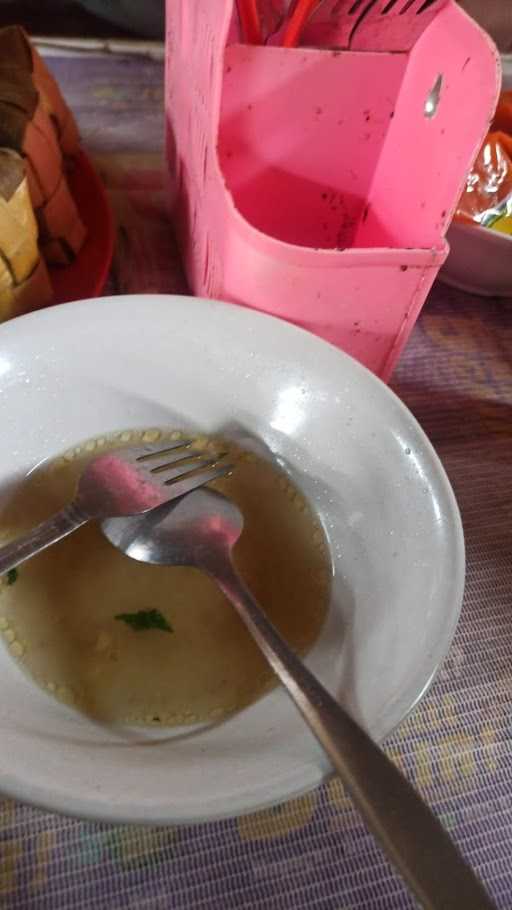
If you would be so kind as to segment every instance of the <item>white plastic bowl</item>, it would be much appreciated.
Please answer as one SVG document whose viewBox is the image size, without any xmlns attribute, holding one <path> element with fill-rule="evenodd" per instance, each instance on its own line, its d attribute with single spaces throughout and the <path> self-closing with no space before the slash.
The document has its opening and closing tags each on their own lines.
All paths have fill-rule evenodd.
<svg viewBox="0 0 512 910">
<path fill-rule="evenodd" d="M 17 319 L 0 327 L 0 396 L 4 445 L 0 451 L 0 490 L 4 497 L 35 463 L 87 438 L 113 430 L 153 426 L 185 426 L 256 435 L 288 465 L 297 483 L 315 504 L 329 536 L 335 572 L 332 603 L 323 632 L 307 663 L 379 740 L 395 728 L 426 691 L 450 644 L 461 606 L 464 572 L 464 549 L 460 519 L 451 488 L 436 455 L 416 421 L 389 389 L 352 359 L 308 333 L 252 310 L 185 297 L 133 296 L 68 304 Z M 283 691 L 278 689 L 225 723 L 194 733 L 116 731 L 96 724 L 37 689 L 0 644 L 0 791 L 51 809 L 109 821 L 164 823 L 195 822 L 256 809 L 297 795 L 324 781 L 330 766 Z"/>
</svg>

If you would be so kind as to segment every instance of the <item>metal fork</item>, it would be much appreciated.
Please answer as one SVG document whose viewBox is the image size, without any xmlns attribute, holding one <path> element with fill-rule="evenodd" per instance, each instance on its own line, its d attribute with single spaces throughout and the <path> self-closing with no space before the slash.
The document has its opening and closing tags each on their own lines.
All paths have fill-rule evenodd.
<svg viewBox="0 0 512 910">
<path fill-rule="evenodd" d="M 80 478 L 74 499 L 60 511 L 24 535 L 0 548 L 0 576 L 67 536 L 89 521 L 142 514 L 159 505 L 182 496 L 230 472 L 233 466 L 223 462 L 225 452 L 205 458 L 203 453 L 191 448 L 192 440 L 178 440 L 165 445 L 146 445 L 107 452 L 92 459 L 85 468 Z"/>
</svg>

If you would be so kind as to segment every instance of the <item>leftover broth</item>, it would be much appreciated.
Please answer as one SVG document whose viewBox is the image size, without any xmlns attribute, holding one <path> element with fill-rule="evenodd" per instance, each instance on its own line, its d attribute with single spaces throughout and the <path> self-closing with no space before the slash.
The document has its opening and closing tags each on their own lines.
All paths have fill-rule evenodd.
<svg viewBox="0 0 512 910">
<path fill-rule="evenodd" d="M 210 579 L 192 567 L 170 568 L 142 564 L 129 559 L 110 545 L 96 523 L 91 523 L 0 579 L 0 631 L 10 652 L 38 684 L 57 698 L 106 723 L 177 726 L 217 720 L 252 703 L 273 685 L 275 677 L 233 608 Z M 232 475 L 211 484 L 238 503 L 246 523 L 235 551 L 235 563 L 274 624 L 292 647 L 303 654 L 315 642 L 325 618 L 330 594 L 331 565 L 323 530 L 306 500 L 278 466 L 223 439 L 196 437 L 193 447 L 213 451 L 226 451 L 236 467 Z M 151 430 L 122 433 L 89 441 L 35 470 L 15 493 L 2 517 L 3 538 L 8 540 L 43 520 L 72 498 L 78 478 L 88 460 L 101 451 L 139 443 L 178 438 L 181 434 Z"/>
</svg>

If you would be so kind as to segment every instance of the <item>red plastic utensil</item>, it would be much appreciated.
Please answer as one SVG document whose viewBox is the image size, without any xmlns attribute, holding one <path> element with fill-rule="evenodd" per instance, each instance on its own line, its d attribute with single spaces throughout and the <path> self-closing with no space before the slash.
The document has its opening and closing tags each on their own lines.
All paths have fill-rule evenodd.
<svg viewBox="0 0 512 910">
<path fill-rule="evenodd" d="M 262 33 L 261 22 L 259 13 L 257 0 L 238 0 L 238 10 L 241 23 L 242 31 L 245 41 L 250 44 L 262 44 Z"/>
<path fill-rule="evenodd" d="M 299 43 L 304 28 L 311 17 L 324 0 L 298 0 L 292 13 L 289 17 L 285 26 L 282 43 L 283 47 L 296 47 Z"/>
</svg>

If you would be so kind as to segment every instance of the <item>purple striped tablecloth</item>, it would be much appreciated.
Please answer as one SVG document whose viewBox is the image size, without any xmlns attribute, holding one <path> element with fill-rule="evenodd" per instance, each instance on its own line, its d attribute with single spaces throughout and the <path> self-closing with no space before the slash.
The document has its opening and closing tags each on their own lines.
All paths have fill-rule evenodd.
<svg viewBox="0 0 512 910">
<path fill-rule="evenodd" d="M 422 424 L 444 462 L 460 504 L 465 527 L 468 562 L 466 597 L 461 620 L 450 654 L 431 692 L 385 748 L 431 805 L 491 891 L 500 909 L 512 906 L 512 301 L 479 300 L 438 285 L 434 289 L 391 383 Z M 415 906 L 357 815 L 338 781 L 334 783 L 277 809 L 219 823 L 178 829 L 146 829 L 104 826 L 58 817 L 0 799 L 0 907 L 12 910 L 128 910 L 189 910 L 261 908 L 281 910 L 391 910 Z M 49 61 L 77 115 L 84 141 L 107 182 L 118 220 L 118 247 L 110 282 L 112 292 L 185 290 L 166 214 L 161 162 L 163 129 L 163 66 L 147 59 L 89 56 L 53 57 Z"/>
</svg>

